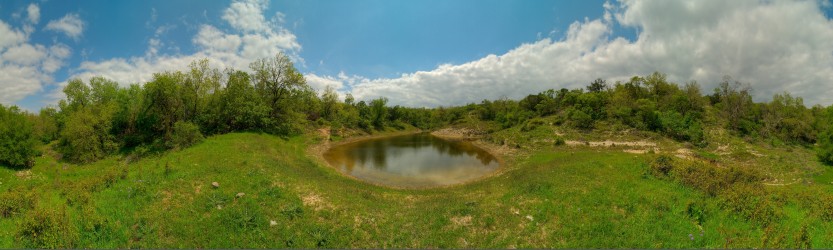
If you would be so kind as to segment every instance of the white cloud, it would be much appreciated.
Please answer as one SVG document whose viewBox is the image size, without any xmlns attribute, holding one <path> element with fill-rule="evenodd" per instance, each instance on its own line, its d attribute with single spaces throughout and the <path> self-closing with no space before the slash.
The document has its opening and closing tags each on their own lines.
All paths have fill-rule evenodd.
<svg viewBox="0 0 833 250">
<path fill-rule="evenodd" d="M 344 83 L 345 79 L 339 78 L 335 78 L 331 76 L 319 76 L 313 73 L 304 75 L 308 85 L 317 90 L 323 90 L 327 86 L 332 86 L 335 90 L 341 89 L 345 87 Z"/>
<path fill-rule="evenodd" d="M 371 79 L 342 73 L 337 76 L 307 74 L 306 78 L 310 85 L 320 89 L 329 84 L 351 92 L 359 99 L 368 99 L 380 96 L 387 96 L 393 105 L 421 106 L 456 105 L 503 97 L 518 98 L 552 88 L 582 88 L 594 79 L 623 80 L 657 71 L 668 74 L 670 80 L 681 83 L 691 80 L 700 82 L 706 94 L 726 75 L 751 84 L 757 101 L 768 100 L 772 94 L 786 90 L 805 98 L 807 104 L 833 104 L 833 48 L 833 23 L 822 13 L 819 1 L 702 0 L 686 2 L 678 1 L 623 0 L 600 6 L 601 18 L 574 22 L 566 31 L 561 39 L 546 38 L 522 45 L 503 54 L 493 55 L 459 65 L 442 65 L 433 70 L 410 73 L 394 78 Z M 166 55 L 148 54 L 144 56 L 83 63 L 73 77 L 88 78 L 93 75 L 102 75 L 125 84 L 150 80 L 151 73 L 185 68 L 194 59 L 209 58 L 214 66 L 221 68 L 229 66 L 245 70 L 252 60 L 282 51 L 291 55 L 296 62 L 304 63 L 297 53 L 301 48 L 294 34 L 284 28 L 281 13 L 267 19 L 263 14 L 268 7 L 265 1 L 235 1 L 221 16 L 233 30 L 225 30 L 209 25 L 202 25 L 192 41 L 200 49 L 191 55 Z M 613 27 L 618 25 L 637 30 L 636 39 L 626 39 L 613 33 Z M 0 48 L 6 37 L 0 36 Z"/>
<path fill-rule="evenodd" d="M 40 18 L 40 11 L 39 7 L 36 4 L 32 3 L 27 7 L 28 21 L 36 25 L 39 22 Z"/>
<path fill-rule="evenodd" d="M 243 1 L 236 1 L 232 3 L 230 7 L 225 10 L 222 19 L 228 22 L 234 29 L 250 32 L 262 32 L 270 30 L 270 25 L 266 21 L 263 15 L 263 11 L 268 7 L 268 2 L 261 0 L 247 0 Z"/>
<path fill-rule="evenodd" d="M 18 30 L 15 30 L 7 24 L 0 19 L 0 53 L 7 47 L 21 43 L 27 39 L 27 35 L 25 33 Z"/>
<path fill-rule="evenodd" d="M 11 104 L 43 89 L 44 84 L 53 84 L 52 73 L 63 66 L 64 62 L 71 54 L 71 50 L 66 45 L 58 44 L 49 47 L 39 44 L 28 43 L 28 34 L 25 30 L 28 24 L 24 24 L 24 31 L 11 27 L 0 19 L 0 103 Z"/>
<path fill-rule="evenodd" d="M 85 81 L 94 76 L 102 76 L 113 80 L 125 85 L 133 83 L 144 83 L 152 79 L 152 73 L 174 70 L 184 70 L 192 61 L 208 58 L 212 67 L 223 69 L 228 67 L 232 67 L 238 70 L 248 70 L 249 63 L 259 58 L 275 56 L 279 52 L 284 52 L 296 61 L 302 61 L 297 55 L 301 47 L 293 33 L 286 29 L 277 21 L 269 21 L 263 16 L 263 12 L 268 6 L 266 2 L 258 1 L 234 1 L 229 8 L 224 11 L 223 20 L 227 21 L 234 30 L 225 31 L 211 25 L 205 24 L 201 25 L 191 41 L 197 46 L 198 50 L 192 54 L 182 55 L 174 55 L 160 54 L 159 48 L 164 42 L 159 39 L 159 34 L 165 32 L 168 28 L 157 29 L 157 34 L 148 41 L 148 49 L 144 56 L 125 58 L 117 58 L 101 61 L 84 61 L 70 78 L 81 78 Z M 63 98 L 63 93 L 56 92 L 51 95 L 57 99 Z M 271 19 L 282 20 L 284 16 L 279 16 Z"/>
<path fill-rule="evenodd" d="M 193 42 L 206 50 L 209 50 L 223 52 L 237 52 L 243 40 L 239 36 L 227 34 L 210 25 L 203 25 L 197 35 L 193 38 Z"/>
<path fill-rule="evenodd" d="M 12 47 L 5 51 L 2 55 L 2 61 L 10 62 L 10 63 L 22 65 L 33 65 L 41 61 L 46 55 L 46 49 L 44 46 L 40 45 L 21 44 L 18 46 Z"/>
<path fill-rule="evenodd" d="M 725 74 L 752 85 L 756 101 L 767 101 L 774 93 L 786 91 L 805 98 L 805 103 L 829 105 L 833 102 L 833 36 L 833 23 L 825 17 L 816 1 L 682 1 L 652 1 L 624 0 L 617 5 L 607 4 L 601 8 L 606 13 L 599 19 L 573 22 L 562 40 L 545 39 L 522 45 L 502 55 L 490 55 L 481 59 L 459 65 L 442 65 L 432 71 L 421 71 L 394 78 L 366 79 L 351 86 L 353 94 L 359 99 L 368 99 L 383 95 L 391 99 L 391 104 L 414 106 L 456 105 L 503 97 L 517 98 L 551 88 L 581 88 L 597 77 L 613 80 L 624 80 L 636 75 L 644 75 L 657 71 L 668 74 L 670 80 L 681 83 L 691 80 L 700 82 L 705 93 L 710 93 Z M 625 27 L 638 29 L 638 37 L 633 41 L 612 35 L 612 28 L 617 22 Z M 314 79 L 332 80 L 337 78 L 315 75 Z"/>
<path fill-rule="evenodd" d="M 27 95 L 41 90 L 42 83 L 50 80 L 50 78 L 40 72 L 34 67 L 30 67 L 11 64 L 5 64 L 0 67 L 0 103 L 7 104 L 11 104 L 21 99 Z"/>
<path fill-rule="evenodd" d="M 63 44 L 57 44 L 50 47 L 46 59 L 42 63 L 42 70 L 47 73 L 52 73 L 63 67 L 65 64 L 66 59 L 68 59 L 71 54 L 71 49 L 67 45 Z"/>
<path fill-rule="evenodd" d="M 82 34 L 84 29 L 85 23 L 80 18 L 78 14 L 74 13 L 71 13 L 66 15 L 60 19 L 50 21 L 47 25 L 45 29 L 63 33 L 74 40 L 78 40 Z"/>
</svg>

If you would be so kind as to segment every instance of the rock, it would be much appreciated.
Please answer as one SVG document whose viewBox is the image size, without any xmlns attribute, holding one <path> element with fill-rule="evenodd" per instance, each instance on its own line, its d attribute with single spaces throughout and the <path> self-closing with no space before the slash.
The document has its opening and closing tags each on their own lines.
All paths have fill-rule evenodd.
<svg viewBox="0 0 833 250">
<path fill-rule="evenodd" d="M 219 186 L 220 186 L 218 182 L 212 182 L 211 185 L 215 188 L 219 188 Z"/>
<path fill-rule="evenodd" d="M 246 195 L 244 194 L 246 193 L 239 192 L 241 193 L 237 193 L 236 196 L 236 198 L 240 198 Z"/>
<path fill-rule="evenodd" d="M 270 226 L 277 226 L 278 224 L 276 221 L 272 220 L 270 220 Z"/>
</svg>

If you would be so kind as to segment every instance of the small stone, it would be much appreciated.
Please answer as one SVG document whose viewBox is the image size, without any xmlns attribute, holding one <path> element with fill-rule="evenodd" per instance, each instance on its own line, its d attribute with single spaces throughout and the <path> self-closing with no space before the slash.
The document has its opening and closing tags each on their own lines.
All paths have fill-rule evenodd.
<svg viewBox="0 0 833 250">
<path fill-rule="evenodd" d="M 531 221 L 535 220 L 534 219 L 533 216 L 529 215 L 528 214 L 525 218 Z"/>
<path fill-rule="evenodd" d="M 241 193 L 237 193 L 236 196 L 236 198 L 240 198 L 246 195 L 244 194 L 246 193 L 239 192 Z"/>
<path fill-rule="evenodd" d="M 219 186 L 220 186 L 218 182 L 212 182 L 211 185 L 215 188 L 219 188 Z"/>
<path fill-rule="evenodd" d="M 278 224 L 276 221 L 272 220 L 270 220 L 270 226 L 277 226 Z"/>
</svg>

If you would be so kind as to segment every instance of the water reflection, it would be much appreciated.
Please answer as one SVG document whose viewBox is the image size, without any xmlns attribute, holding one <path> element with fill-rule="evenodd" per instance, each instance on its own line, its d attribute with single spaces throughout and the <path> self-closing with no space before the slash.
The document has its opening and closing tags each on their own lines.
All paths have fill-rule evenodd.
<svg viewBox="0 0 833 250">
<path fill-rule="evenodd" d="M 324 158 L 333 166 L 346 173 L 367 181 L 379 184 L 404 187 L 425 187 L 447 185 L 471 180 L 489 173 L 498 168 L 498 162 L 492 155 L 469 142 L 463 141 L 450 141 L 439 138 L 426 133 L 416 134 L 375 139 L 357 142 L 334 147 L 324 154 Z"/>
</svg>

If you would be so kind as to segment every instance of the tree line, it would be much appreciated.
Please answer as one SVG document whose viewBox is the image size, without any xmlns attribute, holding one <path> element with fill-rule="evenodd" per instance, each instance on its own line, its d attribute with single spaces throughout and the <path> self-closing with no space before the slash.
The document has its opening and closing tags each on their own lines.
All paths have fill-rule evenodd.
<svg viewBox="0 0 833 250">
<path fill-rule="evenodd" d="M 499 130 L 521 125 L 525 128 L 545 117 L 554 116 L 558 124 L 588 131 L 600 126 L 651 131 L 701 147 L 708 145 L 707 126 L 723 127 L 741 136 L 769 139 L 774 143 L 802 145 L 817 148 L 820 160 L 833 165 L 833 106 L 825 107 L 817 105 L 807 109 L 801 97 L 794 97 L 787 93 L 776 94 L 769 103 L 753 103 L 749 86 L 726 77 L 710 95 L 704 95 L 696 81 L 680 85 L 668 81 L 665 75 L 656 73 L 610 84 L 599 78 L 583 89 L 552 89 L 517 100 L 501 99 L 453 107 L 421 108 L 389 106 L 386 97 L 357 101 L 349 93 L 342 99 L 333 87 L 326 87 L 320 94 L 311 88 L 286 55 L 280 53 L 274 57 L 256 60 L 250 64 L 250 72 L 229 68 L 222 71 L 210 67 L 207 59 L 192 62 L 186 71 L 167 71 L 154 74 L 150 82 L 122 87 L 118 83 L 102 77 L 93 77 L 86 83 L 78 79 L 71 79 L 63 90 L 67 97 L 56 106 L 43 108 L 36 114 L 25 112 L 14 106 L 8 107 L 0 105 L 0 163 L 11 166 L 31 166 L 41 144 L 55 143 L 52 147 L 62 155 L 63 160 L 82 163 L 91 162 L 121 151 L 158 151 L 189 146 L 201 140 L 204 136 L 239 131 L 257 131 L 283 136 L 292 136 L 318 127 L 330 127 L 333 131 L 354 130 L 374 131 L 412 127 L 429 130 L 470 119 L 493 123 Z"/>
</svg>

